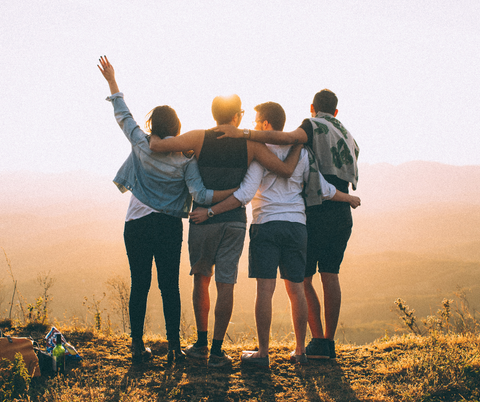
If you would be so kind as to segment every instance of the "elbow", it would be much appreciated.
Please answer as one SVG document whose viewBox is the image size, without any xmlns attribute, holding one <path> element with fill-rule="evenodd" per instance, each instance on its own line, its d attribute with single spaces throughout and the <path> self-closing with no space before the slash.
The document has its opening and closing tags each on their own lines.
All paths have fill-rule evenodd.
<svg viewBox="0 0 480 402">
<path fill-rule="evenodd" d="M 161 149 L 160 144 L 159 144 L 155 142 L 150 141 L 149 143 L 149 147 L 152 152 L 161 152 Z"/>
<path fill-rule="evenodd" d="M 282 177 L 283 178 L 289 179 L 293 175 L 294 169 L 292 170 L 283 170 L 279 172 L 278 171 L 278 176 Z"/>
</svg>

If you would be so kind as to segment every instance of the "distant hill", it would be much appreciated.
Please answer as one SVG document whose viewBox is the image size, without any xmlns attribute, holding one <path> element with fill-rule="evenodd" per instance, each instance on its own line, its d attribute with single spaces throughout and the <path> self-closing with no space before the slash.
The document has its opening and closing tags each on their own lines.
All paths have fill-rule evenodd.
<svg viewBox="0 0 480 402">
<path fill-rule="evenodd" d="M 397 317 L 389 311 L 397 297 L 405 298 L 417 311 L 428 312 L 437 309 L 440 301 L 454 292 L 458 286 L 471 289 L 471 300 L 478 309 L 480 302 L 477 297 L 480 277 L 480 189 L 475 184 L 480 182 L 480 166 L 451 166 L 428 162 L 411 162 L 396 166 L 386 164 L 360 165 L 359 188 L 355 193 L 362 198 L 362 206 L 354 211 L 354 229 L 341 271 L 343 301 L 341 320 L 346 339 L 359 343 L 370 341 Z M 0 194 L 0 246 L 5 250 L 23 295 L 32 303 L 42 292 L 36 281 L 37 274 L 49 272 L 56 281 L 52 288 L 54 313 L 58 318 L 74 316 L 87 317 L 84 297 L 100 299 L 107 288 L 104 282 L 113 277 L 129 278 L 128 264 L 123 243 L 123 226 L 130 195 L 120 193 L 109 177 L 82 172 L 51 174 L 18 172 L 0 175 L 3 185 Z M 229 332 L 254 330 L 253 309 L 255 285 L 247 276 L 247 249 L 242 256 L 234 317 Z M 191 286 L 186 235 L 188 223 L 184 220 L 185 232 L 182 256 L 181 283 L 183 310 L 187 325 L 194 324 L 191 309 Z M 272 331 L 289 331 L 288 302 L 282 285 L 277 287 L 274 305 L 280 313 L 274 319 Z M 0 255 L 0 318 L 7 308 L 13 287 L 5 259 Z M 150 329 L 155 332 L 163 331 L 161 299 L 154 280 L 149 303 Z M 369 329 L 376 321 L 377 329 Z"/>
<path fill-rule="evenodd" d="M 480 187 L 476 184 L 480 183 L 480 165 L 466 166 L 455 166 L 432 162 L 414 161 L 395 166 L 386 163 L 376 164 L 359 164 L 359 179 L 358 190 L 354 193 L 361 197 L 367 210 L 384 210 L 444 203 L 480 205 Z"/>
</svg>

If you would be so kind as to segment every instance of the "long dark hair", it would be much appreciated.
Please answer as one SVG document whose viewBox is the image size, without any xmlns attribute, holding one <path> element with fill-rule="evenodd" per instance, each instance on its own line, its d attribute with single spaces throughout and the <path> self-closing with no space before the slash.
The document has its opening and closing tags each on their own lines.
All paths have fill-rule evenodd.
<svg viewBox="0 0 480 402">
<path fill-rule="evenodd" d="M 147 130 L 151 135 L 155 135 L 163 139 L 168 136 L 177 136 L 179 133 L 181 128 L 181 124 L 179 119 L 174 109 L 166 105 L 161 106 L 157 106 L 151 111 L 147 115 L 147 120 L 145 126 Z"/>
</svg>

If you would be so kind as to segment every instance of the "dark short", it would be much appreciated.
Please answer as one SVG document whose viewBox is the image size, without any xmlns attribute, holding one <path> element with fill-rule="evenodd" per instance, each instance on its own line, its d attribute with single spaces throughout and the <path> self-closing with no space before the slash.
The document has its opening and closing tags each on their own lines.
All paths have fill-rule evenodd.
<svg viewBox="0 0 480 402">
<path fill-rule="evenodd" d="M 305 277 L 313 276 L 317 271 L 321 273 L 329 273 L 338 274 L 343 260 L 345 250 L 352 231 L 353 223 L 349 204 L 341 205 L 346 203 L 337 203 L 332 209 L 330 204 L 325 209 L 322 205 L 318 207 L 310 207 L 306 209 L 307 221 L 308 244 L 307 247 L 307 259 Z"/>
<path fill-rule="evenodd" d="M 284 221 L 272 221 L 262 224 L 251 224 L 250 229 L 249 264 L 249 278 L 274 279 L 277 277 L 277 268 L 280 268 L 280 277 L 287 280 L 297 283 L 303 282 L 305 270 L 307 243 L 307 233 L 306 226 L 300 223 Z"/>
</svg>

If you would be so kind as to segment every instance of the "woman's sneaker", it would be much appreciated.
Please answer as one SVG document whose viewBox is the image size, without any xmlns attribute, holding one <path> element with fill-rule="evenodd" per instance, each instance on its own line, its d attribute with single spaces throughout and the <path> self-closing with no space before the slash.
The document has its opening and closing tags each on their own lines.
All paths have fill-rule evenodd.
<svg viewBox="0 0 480 402">
<path fill-rule="evenodd" d="M 313 338 L 309 343 L 306 348 L 306 354 L 309 359 L 330 359 L 331 357 L 330 342 L 333 342 L 333 353 L 335 353 L 334 346 L 334 342 L 327 339 L 323 339 Z"/>
</svg>

